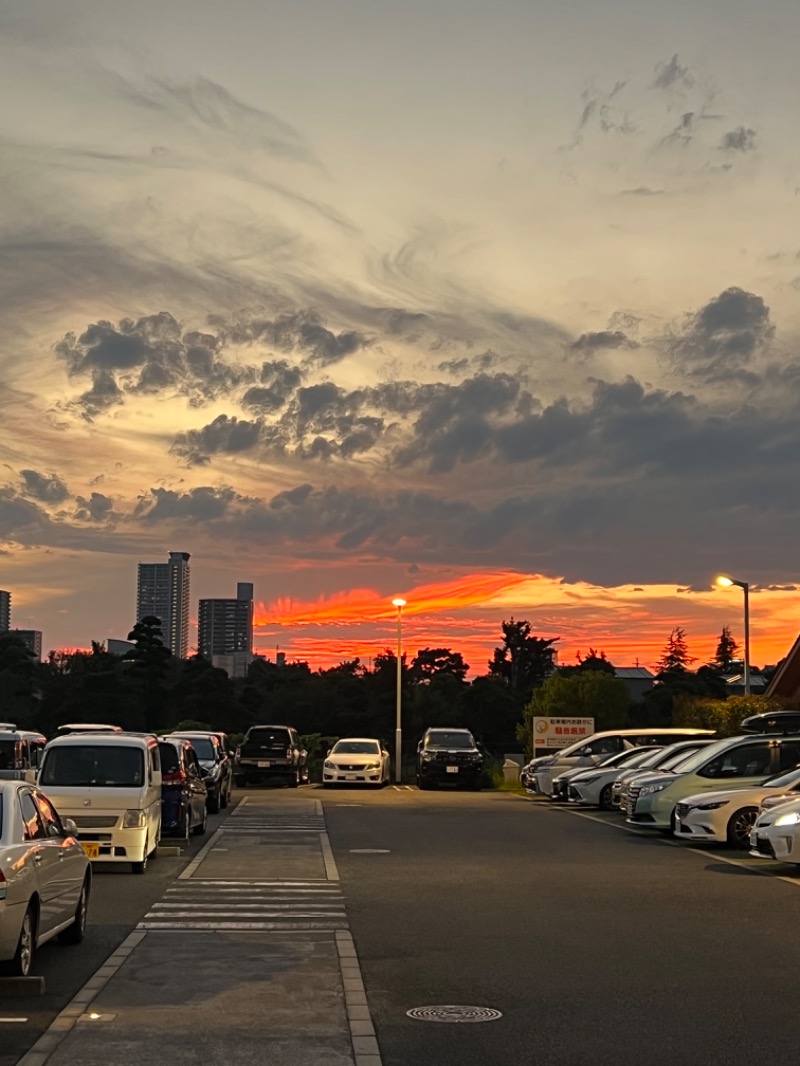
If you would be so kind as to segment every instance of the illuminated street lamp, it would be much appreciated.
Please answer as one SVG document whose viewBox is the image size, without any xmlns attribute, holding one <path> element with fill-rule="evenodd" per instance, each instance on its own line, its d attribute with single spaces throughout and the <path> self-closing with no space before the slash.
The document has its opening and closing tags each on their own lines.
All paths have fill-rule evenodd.
<svg viewBox="0 0 800 1066">
<path fill-rule="evenodd" d="M 396 698 L 395 762 L 395 782 L 400 784 L 402 777 L 402 741 L 401 708 L 402 658 L 402 609 L 406 604 L 406 600 L 400 597 L 393 599 L 392 603 L 397 610 Z"/>
<path fill-rule="evenodd" d="M 717 577 L 716 584 L 723 587 L 738 587 L 742 589 L 744 594 L 744 692 L 746 696 L 750 694 L 750 667 L 749 663 L 750 655 L 749 610 L 749 584 L 745 582 L 724 575 Z"/>
</svg>

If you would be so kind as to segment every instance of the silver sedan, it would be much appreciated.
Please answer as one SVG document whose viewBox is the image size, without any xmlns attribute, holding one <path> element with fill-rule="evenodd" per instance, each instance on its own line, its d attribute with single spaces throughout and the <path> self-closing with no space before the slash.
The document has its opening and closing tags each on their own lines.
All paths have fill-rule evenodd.
<svg viewBox="0 0 800 1066">
<path fill-rule="evenodd" d="M 64 943 L 79 943 L 84 936 L 91 883 L 91 865 L 76 837 L 76 828 L 70 820 L 62 822 L 51 802 L 42 791 L 24 782 L 0 781 L 0 972 L 16 976 L 29 976 L 36 948 L 56 936 Z"/>
</svg>

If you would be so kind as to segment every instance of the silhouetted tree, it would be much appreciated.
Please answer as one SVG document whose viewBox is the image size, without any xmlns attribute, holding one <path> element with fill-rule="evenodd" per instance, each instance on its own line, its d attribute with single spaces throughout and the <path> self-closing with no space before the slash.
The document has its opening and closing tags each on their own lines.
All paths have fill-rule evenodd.
<svg viewBox="0 0 800 1066">
<path fill-rule="evenodd" d="M 554 669 L 554 646 L 558 638 L 543 638 L 531 635 L 531 623 L 512 620 L 502 622 L 503 644 L 494 651 L 493 659 L 488 664 L 490 675 L 504 681 L 515 694 L 519 696 L 523 703 L 528 701 L 534 688 L 543 682 Z"/>
<path fill-rule="evenodd" d="M 694 657 L 690 655 L 685 637 L 685 630 L 681 627 L 674 627 L 657 665 L 658 675 L 682 673 L 688 669 L 689 664 L 695 661 Z"/>
<path fill-rule="evenodd" d="M 722 629 L 713 659 L 709 665 L 714 669 L 723 674 L 727 674 L 731 672 L 732 664 L 738 650 L 738 644 L 731 634 L 730 627 L 726 625 Z"/>
</svg>

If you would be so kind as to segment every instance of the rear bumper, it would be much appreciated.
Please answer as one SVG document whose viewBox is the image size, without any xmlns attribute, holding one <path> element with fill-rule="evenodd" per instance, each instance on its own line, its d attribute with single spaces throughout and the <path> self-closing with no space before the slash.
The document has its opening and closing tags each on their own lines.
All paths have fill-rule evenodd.
<svg viewBox="0 0 800 1066">
<path fill-rule="evenodd" d="M 418 773 L 421 780 L 432 781 L 439 783 L 449 783 L 455 785 L 462 783 L 474 784 L 480 781 L 482 774 L 482 767 L 455 766 L 423 764 L 419 768 Z"/>
<path fill-rule="evenodd" d="M 236 768 L 236 776 L 245 778 L 249 780 L 264 780 L 282 777 L 284 778 L 293 776 L 297 771 L 297 767 L 287 759 L 253 760 L 246 759 L 238 762 Z"/>
</svg>

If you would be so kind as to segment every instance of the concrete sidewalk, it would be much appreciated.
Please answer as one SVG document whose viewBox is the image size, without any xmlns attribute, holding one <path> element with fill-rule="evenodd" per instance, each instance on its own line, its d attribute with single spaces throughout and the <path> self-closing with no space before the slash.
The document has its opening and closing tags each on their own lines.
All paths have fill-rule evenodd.
<svg viewBox="0 0 800 1066">
<path fill-rule="evenodd" d="M 352 938 L 348 929 L 334 861 L 324 829 L 320 802 L 275 792 L 244 801 L 132 933 L 61 1014 L 17 1066 L 151 1066 L 305 1066 L 380 1066 L 380 1057 Z"/>
</svg>

